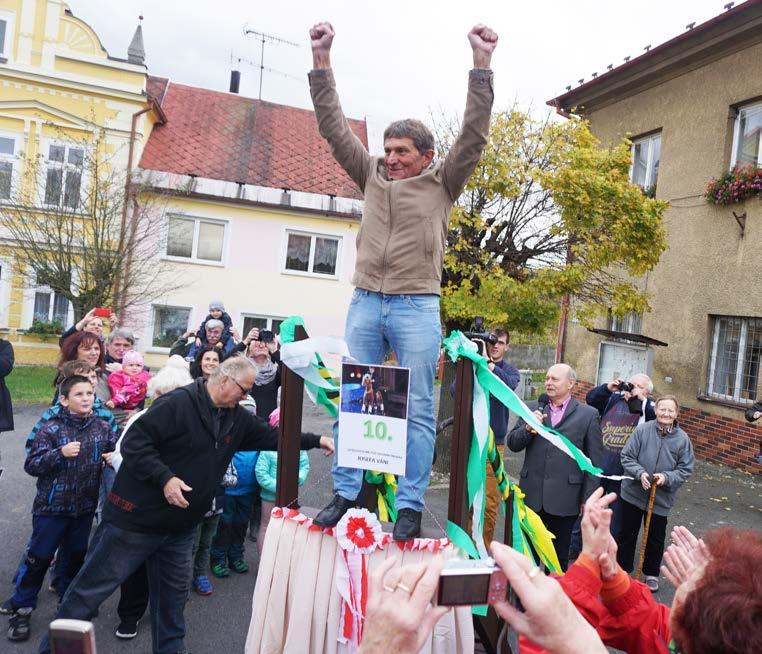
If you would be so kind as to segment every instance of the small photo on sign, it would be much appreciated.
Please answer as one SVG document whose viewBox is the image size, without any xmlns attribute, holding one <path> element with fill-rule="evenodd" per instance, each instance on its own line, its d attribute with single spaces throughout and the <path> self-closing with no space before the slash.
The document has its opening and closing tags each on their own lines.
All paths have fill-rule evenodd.
<svg viewBox="0 0 762 654">
<path fill-rule="evenodd" d="M 338 466 L 404 475 L 406 470 L 407 434 L 407 418 L 410 372 L 408 368 L 345 362 L 342 366 L 337 454 Z"/>
<path fill-rule="evenodd" d="M 341 412 L 381 416 L 406 420 L 407 413 L 409 369 L 389 366 L 369 366 L 344 363 L 342 367 L 341 394 Z"/>
</svg>

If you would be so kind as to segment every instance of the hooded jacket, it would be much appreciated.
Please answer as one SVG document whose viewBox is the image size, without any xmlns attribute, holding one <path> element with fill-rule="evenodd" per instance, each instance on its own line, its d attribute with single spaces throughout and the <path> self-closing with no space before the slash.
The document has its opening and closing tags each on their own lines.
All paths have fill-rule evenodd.
<svg viewBox="0 0 762 654">
<path fill-rule="evenodd" d="M 226 409 L 217 409 L 212 402 L 202 378 L 162 396 L 131 425 L 121 444 L 122 462 L 104 511 L 104 519 L 125 530 L 145 533 L 174 534 L 193 528 L 209 509 L 234 453 L 239 450 L 277 450 L 277 430 L 239 405 Z M 178 477 L 193 489 L 183 493 L 190 505 L 184 509 L 169 504 L 164 496 L 163 487 L 173 477 Z M 303 433 L 300 448 L 305 449 L 319 447 L 320 435 Z"/>
<path fill-rule="evenodd" d="M 116 436 L 107 423 L 93 414 L 83 417 L 72 414 L 68 409 L 61 407 L 58 413 L 45 422 L 36 433 L 24 466 L 27 473 L 38 478 L 36 495 L 33 506 L 33 515 L 81 516 L 95 513 L 97 505 L 103 464 L 101 455 L 114 449 Z M 77 457 L 66 458 L 60 448 L 72 441 L 80 442 L 80 451 Z"/>
</svg>

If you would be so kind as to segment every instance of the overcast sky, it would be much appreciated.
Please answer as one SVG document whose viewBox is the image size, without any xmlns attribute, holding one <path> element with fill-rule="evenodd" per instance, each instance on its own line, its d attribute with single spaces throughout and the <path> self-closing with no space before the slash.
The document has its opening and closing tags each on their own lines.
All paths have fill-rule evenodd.
<svg viewBox="0 0 762 654">
<path fill-rule="evenodd" d="M 608 64 L 620 65 L 626 55 L 638 56 L 646 45 L 657 45 L 683 32 L 689 22 L 698 24 L 724 11 L 722 0 L 577 0 L 485 1 L 463 0 L 323 0 L 216 0 L 68 0 L 73 13 L 93 26 L 109 53 L 123 58 L 141 12 L 149 73 L 170 77 L 173 81 L 227 92 L 232 55 L 260 64 L 260 41 L 242 36 L 245 27 L 297 43 L 298 47 L 265 43 L 264 66 L 280 71 L 264 74 L 262 99 L 310 109 L 306 74 L 312 64 L 307 31 L 316 21 L 329 20 L 337 31 L 331 58 L 346 115 L 367 119 L 372 149 L 379 152 L 384 125 L 396 118 L 416 117 L 430 123 L 431 114 L 455 115 L 463 111 L 467 71 L 472 65 L 466 34 L 474 23 L 484 22 L 498 32 L 500 40 L 491 66 L 495 72 L 496 109 L 506 108 L 517 102 L 523 107 L 543 111 L 547 100 L 564 92 L 565 86 L 604 72 Z M 259 69 L 241 62 L 242 95 L 258 97 Z"/>
</svg>

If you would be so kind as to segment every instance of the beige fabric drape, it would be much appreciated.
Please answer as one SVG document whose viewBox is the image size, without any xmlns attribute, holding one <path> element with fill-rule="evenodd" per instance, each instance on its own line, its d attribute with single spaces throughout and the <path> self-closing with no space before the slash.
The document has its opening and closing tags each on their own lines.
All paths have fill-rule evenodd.
<svg viewBox="0 0 762 654">
<path fill-rule="evenodd" d="M 340 564 L 341 551 L 335 538 L 288 518 L 272 517 L 267 530 L 254 593 L 252 615 L 245 650 L 246 654 L 348 654 L 348 646 L 338 642 L 341 600 L 334 581 L 334 568 Z M 473 626 L 470 609 L 466 607 L 451 611 L 440 620 L 430 638 L 421 650 L 421 654 L 472 654 L 474 650 Z M 368 559 L 369 572 L 389 556 L 399 559 L 401 564 L 415 563 L 433 556 L 429 551 L 401 551 L 397 545 L 392 543 L 370 555 Z"/>
</svg>

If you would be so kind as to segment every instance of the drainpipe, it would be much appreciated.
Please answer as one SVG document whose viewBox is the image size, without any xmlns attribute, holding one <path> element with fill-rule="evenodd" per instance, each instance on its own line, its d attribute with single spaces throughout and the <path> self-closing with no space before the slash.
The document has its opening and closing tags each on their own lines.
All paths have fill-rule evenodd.
<svg viewBox="0 0 762 654">
<path fill-rule="evenodd" d="M 120 231 L 119 236 L 118 251 L 121 256 L 125 243 L 127 215 L 129 200 L 131 193 L 131 177 L 133 165 L 135 138 L 138 118 L 142 115 L 159 106 L 153 100 L 149 100 L 148 105 L 132 115 L 128 153 L 127 172 L 125 184 L 123 207 L 120 222 Z M 116 306 L 114 310 L 121 320 L 124 307 L 124 301 L 122 295 L 121 282 L 122 284 L 121 276 L 118 271 L 114 282 L 113 295 Z M 128 252 L 125 258 L 129 259 L 126 262 L 129 268 L 129 260 L 130 256 Z"/>
</svg>

